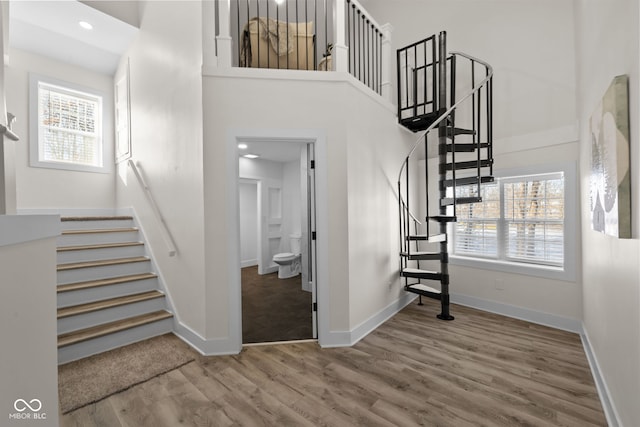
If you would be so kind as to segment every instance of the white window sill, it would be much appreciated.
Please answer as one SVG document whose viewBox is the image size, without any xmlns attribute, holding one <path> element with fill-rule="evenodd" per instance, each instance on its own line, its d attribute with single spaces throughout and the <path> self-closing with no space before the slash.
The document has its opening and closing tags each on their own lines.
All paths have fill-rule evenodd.
<svg viewBox="0 0 640 427">
<path fill-rule="evenodd" d="M 498 260 L 465 257 L 456 255 L 450 255 L 449 259 L 450 265 L 455 265 L 486 270 L 504 272 L 539 277 L 556 280 L 568 281 L 575 282 L 575 272 L 565 266 L 564 268 L 560 267 L 545 266 L 533 264 L 521 263 Z"/>
</svg>

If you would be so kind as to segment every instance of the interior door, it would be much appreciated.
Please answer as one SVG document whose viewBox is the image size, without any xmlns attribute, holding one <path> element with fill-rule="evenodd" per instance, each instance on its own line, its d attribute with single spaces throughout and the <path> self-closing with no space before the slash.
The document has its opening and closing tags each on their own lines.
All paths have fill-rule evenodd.
<svg viewBox="0 0 640 427">
<path fill-rule="evenodd" d="M 310 286 L 312 294 L 312 322 L 313 338 L 318 338 L 318 332 L 317 306 L 316 253 L 316 217 L 315 213 L 316 209 L 315 188 L 315 168 L 314 145 L 310 143 L 307 146 L 307 193 L 308 231 L 308 249 L 309 253 L 308 272 L 308 282 Z"/>
</svg>

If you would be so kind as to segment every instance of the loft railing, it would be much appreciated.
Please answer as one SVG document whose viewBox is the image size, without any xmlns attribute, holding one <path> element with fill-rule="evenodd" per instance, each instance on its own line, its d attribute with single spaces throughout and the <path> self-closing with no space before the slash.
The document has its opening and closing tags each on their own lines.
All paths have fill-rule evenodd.
<svg viewBox="0 0 640 427">
<path fill-rule="evenodd" d="M 382 51 L 384 34 L 382 28 L 365 10 L 356 0 L 346 0 L 346 45 L 348 49 L 349 56 L 348 61 L 348 71 L 355 77 L 363 83 L 378 93 L 382 95 L 382 73 L 383 69 L 382 60 Z"/>
<path fill-rule="evenodd" d="M 414 215 L 409 201 L 410 187 L 410 175 L 409 171 L 410 161 L 418 148 L 426 146 L 428 133 L 439 127 L 442 122 L 456 116 L 456 111 L 466 107 L 471 113 L 471 123 L 458 123 L 465 126 L 470 126 L 473 133 L 473 145 L 477 145 L 477 179 L 473 184 L 477 186 L 477 192 L 479 196 L 482 180 L 480 171 L 481 167 L 480 148 L 486 149 L 488 158 L 493 158 L 493 144 L 492 112 L 493 94 L 492 89 L 493 69 L 488 63 L 470 55 L 460 52 L 451 52 L 450 57 L 446 59 L 450 68 L 451 82 L 449 89 L 449 108 L 446 99 L 436 100 L 436 95 L 425 95 L 423 99 L 433 99 L 433 102 L 421 102 L 419 98 L 414 98 L 408 102 L 402 101 L 403 93 L 415 93 L 415 90 L 405 91 L 399 89 L 399 117 L 403 117 L 400 112 L 409 109 L 414 110 L 416 104 L 436 105 L 425 110 L 417 109 L 417 116 L 435 114 L 429 126 L 424 130 L 419 132 L 418 136 L 402 163 L 398 176 L 398 188 L 400 212 L 400 220 L 401 246 L 405 251 L 410 252 L 409 242 L 405 239 L 411 228 L 421 224 Z M 456 176 L 455 161 L 455 148 L 452 147 L 452 179 L 454 192 L 457 185 L 456 181 L 465 179 Z M 464 59 L 468 64 L 467 72 L 460 72 L 457 62 Z M 464 95 L 457 99 L 456 91 L 460 90 L 460 86 L 464 86 Z M 446 72 L 446 68 L 438 67 L 437 73 Z M 426 207 L 428 213 L 429 207 L 429 199 L 427 190 Z M 427 234 L 429 234 L 429 221 L 426 221 Z M 468 79 L 468 85 L 461 84 L 464 79 Z M 491 163 L 489 174 L 493 174 L 493 167 Z M 421 67 L 414 67 L 412 72 L 415 76 L 414 71 Z M 455 216 L 455 193 L 453 207 Z M 438 64 L 445 63 L 439 59 Z M 428 188 L 428 171 L 426 188 Z M 451 145 L 455 145 L 454 137 Z M 454 121 L 451 126 L 456 126 Z M 483 121 L 487 126 L 482 126 Z"/>
<path fill-rule="evenodd" d="M 221 0 L 214 2 L 203 2 L 203 44 L 205 68 L 219 68 L 242 67 L 347 72 L 377 93 L 390 100 L 391 50 L 390 44 L 391 26 L 378 24 L 357 0 Z"/>
<path fill-rule="evenodd" d="M 239 0 L 231 2 L 231 29 L 233 36 L 233 47 L 236 54 L 233 59 L 233 66 L 257 68 L 316 70 L 323 66 L 323 56 L 334 42 L 329 20 L 331 3 L 326 0 L 284 0 L 280 3 L 273 0 Z"/>
<path fill-rule="evenodd" d="M 161 225 L 160 229 L 161 231 L 162 237 L 167 247 L 169 256 L 174 257 L 177 253 L 176 245 L 173 238 L 169 230 L 165 220 L 160 211 L 151 192 L 150 188 L 146 182 L 138 166 L 138 164 L 131 159 L 128 159 L 128 164 L 131 168 L 139 183 L 142 187 L 148 200 L 154 214 Z"/>
</svg>

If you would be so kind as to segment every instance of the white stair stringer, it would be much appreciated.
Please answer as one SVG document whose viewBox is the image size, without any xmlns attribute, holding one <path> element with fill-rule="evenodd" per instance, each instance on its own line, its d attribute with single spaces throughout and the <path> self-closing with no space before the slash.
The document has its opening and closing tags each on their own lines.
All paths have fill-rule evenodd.
<svg viewBox="0 0 640 427">
<path fill-rule="evenodd" d="M 169 304 L 150 256 L 144 244 L 144 238 L 136 225 L 134 218 L 129 216 L 105 217 L 62 217 L 62 234 L 58 239 L 58 363 L 62 364 L 173 331 L 174 321 Z"/>
</svg>

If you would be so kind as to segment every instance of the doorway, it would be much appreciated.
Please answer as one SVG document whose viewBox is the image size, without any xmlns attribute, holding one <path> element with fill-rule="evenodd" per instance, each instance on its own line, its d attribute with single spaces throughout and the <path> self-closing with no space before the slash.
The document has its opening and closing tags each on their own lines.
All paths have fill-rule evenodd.
<svg viewBox="0 0 640 427">
<path fill-rule="evenodd" d="M 312 142 L 300 140 L 273 141 L 251 138 L 251 140 L 239 141 L 238 197 L 239 205 L 242 326 L 242 343 L 246 344 L 313 339 L 317 337 L 315 264 L 315 195 L 314 146 Z"/>
</svg>

